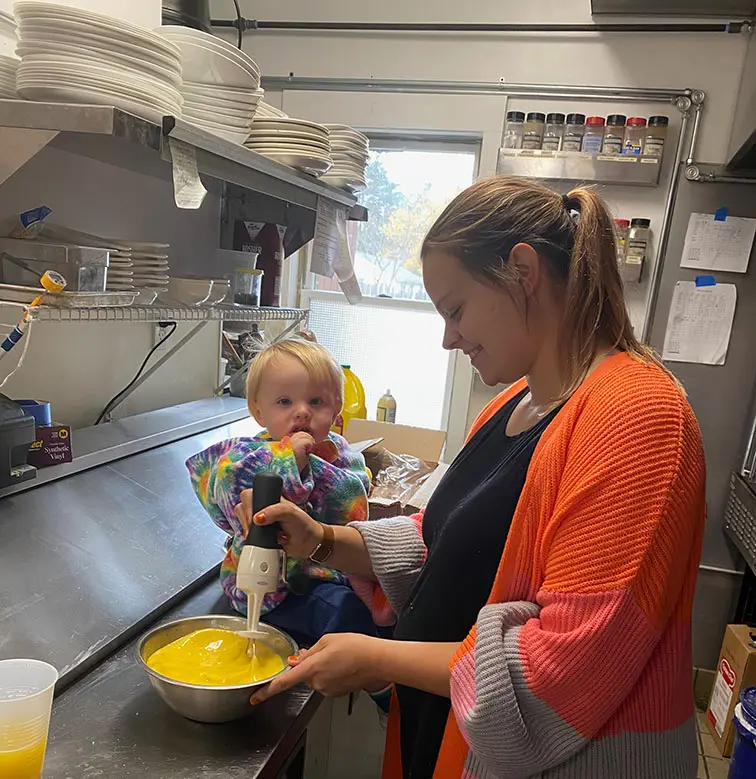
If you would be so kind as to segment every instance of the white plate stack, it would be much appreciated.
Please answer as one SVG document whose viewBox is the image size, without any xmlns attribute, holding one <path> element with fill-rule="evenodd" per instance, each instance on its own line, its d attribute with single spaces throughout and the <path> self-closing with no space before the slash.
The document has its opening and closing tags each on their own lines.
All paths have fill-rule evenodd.
<svg viewBox="0 0 756 779">
<path fill-rule="evenodd" d="M 106 291 L 111 292 L 130 291 L 134 289 L 131 252 L 125 249 L 111 251 L 107 276 Z"/>
<path fill-rule="evenodd" d="M 369 139 L 363 134 L 347 125 L 335 124 L 326 125 L 329 132 L 332 156 L 334 164 L 330 171 L 323 177 L 324 181 L 337 187 L 346 189 L 356 194 L 363 191 L 366 186 L 365 174 L 369 157 Z"/>
<path fill-rule="evenodd" d="M 245 53 L 222 39 L 198 30 L 177 26 L 162 26 L 156 30 L 180 49 L 183 72 L 184 119 L 205 130 L 236 143 L 244 142 L 264 92 L 260 87 L 260 70 L 256 63 Z"/>
<path fill-rule="evenodd" d="M 114 106 L 153 122 L 160 122 L 165 115 L 182 116 L 181 82 L 181 53 L 173 44 L 153 32 L 104 15 L 76 8 L 31 0 L 25 0 L 14 5 L 19 35 L 18 52 L 22 60 L 17 73 L 17 89 L 20 96 L 30 100 L 105 105 Z"/>
<path fill-rule="evenodd" d="M 18 60 L 12 57 L 0 55 L 0 99 L 13 99 L 17 98 L 16 87 L 16 75 L 19 64 Z"/>
<path fill-rule="evenodd" d="M 15 58 L 15 52 L 18 41 L 17 34 L 17 25 L 13 16 L 6 11 L 0 10 L 0 56 Z"/>
<path fill-rule="evenodd" d="M 265 119 L 255 118 L 244 146 L 263 155 L 313 175 L 320 176 L 327 172 L 332 166 L 329 141 L 329 132 L 324 126 L 304 120 L 289 118 L 275 118 Z"/>
<path fill-rule="evenodd" d="M 169 267 L 167 250 L 171 247 L 166 243 L 131 243 L 132 282 L 135 288 L 151 290 L 155 292 L 163 292 L 167 291 L 170 278 L 169 273 Z"/>
</svg>

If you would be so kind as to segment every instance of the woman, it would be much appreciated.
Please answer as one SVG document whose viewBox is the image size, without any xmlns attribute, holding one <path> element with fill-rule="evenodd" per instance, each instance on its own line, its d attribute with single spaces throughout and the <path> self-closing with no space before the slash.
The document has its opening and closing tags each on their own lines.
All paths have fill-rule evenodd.
<svg viewBox="0 0 756 779">
<path fill-rule="evenodd" d="M 283 544 L 290 555 L 315 558 L 354 577 L 375 582 L 377 600 L 383 592 L 398 617 L 394 642 L 354 635 L 327 635 L 256 700 L 303 682 L 328 695 L 395 684 L 396 695 L 384 771 L 385 777 L 542 777 L 550 779 L 694 779 L 697 767 L 692 689 L 690 619 L 705 513 L 703 454 L 698 426 L 682 391 L 650 351 L 636 340 L 625 308 L 610 215 L 595 193 L 581 188 L 564 197 L 527 180 L 499 177 L 479 182 L 458 196 L 433 225 L 422 248 L 424 284 L 445 323 L 444 348 L 464 351 L 487 384 L 513 384 L 485 410 L 421 517 L 392 519 L 332 528 L 321 526 L 289 503 L 271 507 L 253 521 L 281 523 Z M 249 493 L 238 510 L 251 514 Z"/>
</svg>

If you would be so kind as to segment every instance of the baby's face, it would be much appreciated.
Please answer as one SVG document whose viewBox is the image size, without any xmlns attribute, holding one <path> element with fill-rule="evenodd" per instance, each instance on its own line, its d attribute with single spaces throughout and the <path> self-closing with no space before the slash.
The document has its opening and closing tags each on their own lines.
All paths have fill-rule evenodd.
<svg viewBox="0 0 756 779">
<path fill-rule="evenodd" d="M 279 440 L 296 432 L 308 432 L 318 444 L 326 439 L 338 413 L 336 402 L 330 387 L 313 380 L 302 363 L 294 357 L 287 355 L 278 356 L 267 368 L 260 385 L 254 409 L 254 415 L 258 422 L 265 427 L 274 440 Z"/>
</svg>

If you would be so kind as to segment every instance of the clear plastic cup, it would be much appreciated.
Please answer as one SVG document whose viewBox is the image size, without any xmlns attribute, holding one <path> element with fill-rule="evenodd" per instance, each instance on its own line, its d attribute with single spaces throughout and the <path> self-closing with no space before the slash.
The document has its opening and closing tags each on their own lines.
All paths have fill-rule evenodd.
<svg viewBox="0 0 756 779">
<path fill-rule="evenodd" d="M 0 660 L 0 778 L 5 779 L 40 779 L 47 745 L 54 686 L 58 678 L 58 673 L 54 667 L 41 661 L 20 659 Z"/>
</svg>

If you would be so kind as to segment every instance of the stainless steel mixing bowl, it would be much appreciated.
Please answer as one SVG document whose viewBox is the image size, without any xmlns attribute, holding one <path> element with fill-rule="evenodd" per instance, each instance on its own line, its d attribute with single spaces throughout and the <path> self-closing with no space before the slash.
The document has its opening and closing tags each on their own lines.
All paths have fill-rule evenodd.
<svg viewBox="0 0 756 779">
<path fill-rule="evenodd" d="M 251 713 L 250 697 L 255 689 L 264 685 L 280 674 L 260 682 L 245 685 L 222 687 L 202 686 L 175 681 L 150 669 L 146 662 L 153 653 L 168 644 L 194 631 L 207 628 L 213 628 L 237 631 L 246 629 L 246 620 L 240 617 L 211 615 L 182 619 L 155 627 L 141 638 L 136 649 L 137 661 L 147 673 L 154 689 L 170 708 L 188 719 L 209 723 L 221 723 L 241 718 Z M 291 637 L 276 628 L 260 623 L 259 630 L 267 635 L 265 642 L 282 657 L 285 666 L 288 657 L 298 651 L 298 646 Z"/>
</svg>

